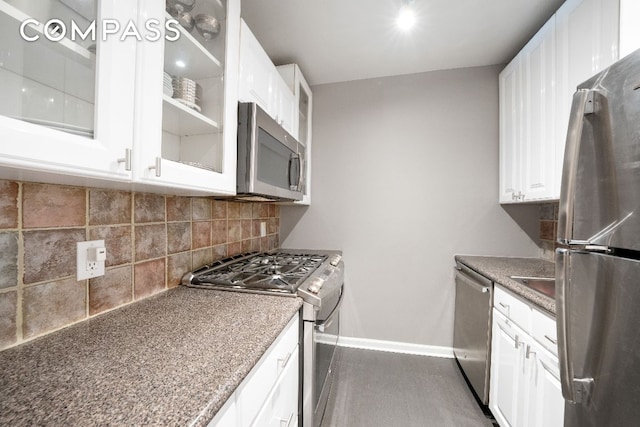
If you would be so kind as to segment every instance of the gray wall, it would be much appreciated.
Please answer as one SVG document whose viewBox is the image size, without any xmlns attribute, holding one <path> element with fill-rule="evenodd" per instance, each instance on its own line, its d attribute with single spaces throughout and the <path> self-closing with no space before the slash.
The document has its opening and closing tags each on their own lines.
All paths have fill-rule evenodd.
<svg viewBox="0 0 640 427">
<path fill-rule="evenodd" d="M 286 207 L 281 210 L 281 238 L 283 247 L 322 249 L 337 248 L 343 250 L 346 264 L 346 286 L 342 332 L 343 336 L 451 347 L 454 298 L 453 276 L 454 254 L 481 254 L 519 256 L 538 256 L 538 248 L 529 235 L 537 235 L 538 206 L 509 208 L 508 213 L 498 203 L 498 97 L 497 78 L 500 67 L 481 67 L 313 86 L 314 102 L 312 205 L 308 207 Z"/>
</svg>

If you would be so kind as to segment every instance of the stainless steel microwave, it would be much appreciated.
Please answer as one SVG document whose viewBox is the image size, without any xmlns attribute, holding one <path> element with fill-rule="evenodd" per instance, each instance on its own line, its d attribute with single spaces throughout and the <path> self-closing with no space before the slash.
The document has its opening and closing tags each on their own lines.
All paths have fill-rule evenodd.
<svg viewBox="0 0 640 427">
<path fill-rule="evenodd" d="M 236 199 L 250 201 L 281 201 L 302 200 L 303 196 L 305 160 L 305 147 L 301 144 L 255 103 L 239 103 L 238 118 L 237 183 L 237 194 Z"/>
</svg>

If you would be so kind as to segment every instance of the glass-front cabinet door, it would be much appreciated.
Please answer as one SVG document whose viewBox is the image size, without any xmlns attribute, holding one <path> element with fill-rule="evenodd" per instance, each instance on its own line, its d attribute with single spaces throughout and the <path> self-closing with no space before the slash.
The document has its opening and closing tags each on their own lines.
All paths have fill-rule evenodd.
<svg viewBox="0 0 640 427">
<path fill-rule="evenodd" d="M 131 162 L 127 162 L 133 141 L 135 65 L 137 41 L 135 37 L 121 37 L 126 29 L 124 24 L 138 15 L 137 2 L 108 0 L 0 0 L 0 177 L 56 182 L 56 177 L 79 176 L 125 181 L 131 179 Z M 110 23 L 101 26 L 101 18 Z"/>
<path fill-rule="evenodd" d="M 166 23 L 162 28 L 165 36 L 157 43 L 144 43 L 138 54 L 137 104 L 134 161 L 137 165 L 134 179 L 145 184 L 166 186 L 189 193 L 235 194 L 235 166 L 236 158 L 238 35 L 240 18 L 240 6 L 238 0 L 141 0 L 140 25 L 152 18 Z"/>
</svg>

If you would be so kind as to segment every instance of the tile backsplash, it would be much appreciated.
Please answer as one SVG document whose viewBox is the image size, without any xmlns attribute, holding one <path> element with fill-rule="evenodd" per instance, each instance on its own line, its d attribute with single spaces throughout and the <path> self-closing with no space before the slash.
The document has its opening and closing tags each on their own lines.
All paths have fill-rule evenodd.
<svg viewBox="0 0 640 427">
<path fill-rule="evenodd" d="M 539 218 L 540 230 L 539 235 L 541 243 L 541 257 L 554 262 L 554 256 L 556 244 L 559 206 L 558 202 L 553 202 L 551 203 L 544 203 L 539 205 Z"/>
<path fill-rule="evenodd" d="M 195 268 L 223 257 L 250 251 L 270 250 L 279 246 L 279 206 L 267 203 L 240 203 L 201 197 L 168 196 L 133 192 L 0 180 L 0 349 L 9 347 L 178 285 L 183 274 Z M 104 239 L 107 250 L 106 276 L 81 281 L 76 280 L 76 241 Z M 265 223 L 266 236 L 260 237 L 261 223 Z"/>
</svg>

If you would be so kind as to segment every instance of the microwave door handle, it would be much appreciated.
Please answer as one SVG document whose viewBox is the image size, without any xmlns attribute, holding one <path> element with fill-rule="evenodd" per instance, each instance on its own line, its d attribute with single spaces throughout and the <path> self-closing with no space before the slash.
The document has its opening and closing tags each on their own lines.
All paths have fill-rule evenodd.
<svg viewBox="0 0 640 427">
<path fill-rule="evenodd" d="M 297 191 L 299 185 L 300 175 L 300 155 L 297 153 L 291 153 L 289 161 L 289 185 L 291 191 Z M 297 177 L 295 175 L 297 171 Z"/>
<path fill-rule="evenodd" d="M 304 183 L 304 178 L 306 175 L 306 169 L 307 165 L 305 159 L 299 156 L 300 158 L 299 165 L 300 163 L 299 172 L 299 177 L 296 191 L 301 192 L 305 189 L 303 187 Z"/>
</svg>

